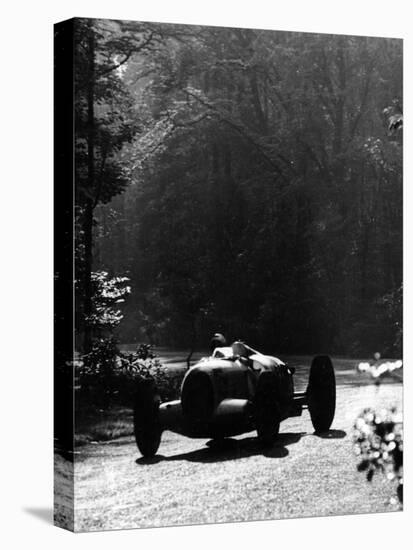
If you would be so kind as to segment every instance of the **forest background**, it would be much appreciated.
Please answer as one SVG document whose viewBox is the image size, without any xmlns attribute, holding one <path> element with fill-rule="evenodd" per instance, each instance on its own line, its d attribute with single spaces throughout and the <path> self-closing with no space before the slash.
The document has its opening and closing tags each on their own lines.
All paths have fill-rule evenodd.
<svg viewBox="0 0 413 550">
<path fill-rule="evenodd" d="M 179 347 L 205 347 L 213 331 L 219 331 L 267 350 L 295 353 L 327 352 L 352 355 L 378 351 L 387 356 L 401 356 L 402 338 L 402 40 L 392 39 L 144 23 L 78 19 L 76 23 L 76 215 L 77 348 L 87 353 L 96 337 L 114 330 L 121 342 L 142 342 Z"/>
</svg>

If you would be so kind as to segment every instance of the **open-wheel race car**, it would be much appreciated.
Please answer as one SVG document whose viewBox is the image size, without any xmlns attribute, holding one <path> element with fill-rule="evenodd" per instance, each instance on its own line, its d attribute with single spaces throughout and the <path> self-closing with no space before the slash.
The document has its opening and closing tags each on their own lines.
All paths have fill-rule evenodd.
<svg viewBox="0 0 413 550">
<path fill-rule="evenodd" d="M 278 358 L 260 353 L 241 342 L 236 342 L 229 347 L 216 348 L 211 357 L 205 358 L 188 369 L 183 379 L 180 399 L 163 403 L 153 380 L 146 380 L 138 385 L 134 405 L 134 429 L 137 446 L 143 457 L 153 457 L 159 448 L 162 432 L 168 430 L 193 438 L 218 440 L 257 430 L 258 441 L 265 445 L 271 444 L 278 434 L 281 421 L 294 416 L 301 416 L 303 409 L 308 409 L 315 432 L 326 432 L 330 427 L 334 418 L 336 399 L 335 373 L 331 359 L 326 355 L 315 356 L 312 361 L 307 389 L 303 392 L 294 392 L 293 369 Z"/>
</svg>

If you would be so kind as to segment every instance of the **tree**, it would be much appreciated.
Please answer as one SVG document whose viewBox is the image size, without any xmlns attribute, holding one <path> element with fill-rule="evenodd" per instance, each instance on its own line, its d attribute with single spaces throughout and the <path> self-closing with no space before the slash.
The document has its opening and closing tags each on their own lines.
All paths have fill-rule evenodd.
<svg viewBox="0 0 413 550">
<path fill-rule="evenodd" d="M 77 257 L 76 268 L 77 292 L 80 299 L 78 303 L 77 319 L 80 329 L 79 338 L 85 351 L 89 351 L 91 344 L 91 319 L 93 315 L 93 289 L 92 281 L 94 212 L 98 204 L 108 203 L 112 198 L 124 190 L 129 181 L 122 160 L 119 155 L 123 145 L 131 140 L 138 127 L 133 114 L 133 106 L 130 94 L 123 80 L 123 67 L 133 53 L 149 46 L 155 34 L 143 26 L 133 33 L 129 32 L 128 25 L 110 21 L 76 19 L 75 28 L 75 100 L 76 192 L 76 247 Z"/>
<path fill-rule="evenodd" d="M 225 330 L 232 335 L 285 351 L 315 351 L 325 347 L 340 353 L 369 351 L 380 342 L 390 342 L 398 320 L 383 324 L 383 298 L 400 288 L 402 278 L 401 251 L 401 121 L 401 44 L 398 40 L 232 29 L 159 25 L 158 31 L 164 43 L 128 59 L 124 73 L 141 129 L 121 151 L 132 183 L 123 196 L 100 210 L 99 217 L 106 229 L 105 237 L 99 238 L 100 268 L 126 270 L 136 291 L 126 309 L 124 338 L 151 333 L 151 339 L 176 345 L 207 341 L 210 331 Z"/>
</svg>

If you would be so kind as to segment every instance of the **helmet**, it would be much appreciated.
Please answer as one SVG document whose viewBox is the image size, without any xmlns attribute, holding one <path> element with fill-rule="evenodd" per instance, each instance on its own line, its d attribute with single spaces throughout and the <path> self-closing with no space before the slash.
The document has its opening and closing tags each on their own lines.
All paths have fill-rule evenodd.
<svg viewBox="0 0 413 550">
<path fill-rule="evenodd" d="M 211 341 L 211 346 L 216 347 L 226 346 L 227 342 L 225 336 L 220 333 L 215 333 L 212 338 Z"/>
</svg>

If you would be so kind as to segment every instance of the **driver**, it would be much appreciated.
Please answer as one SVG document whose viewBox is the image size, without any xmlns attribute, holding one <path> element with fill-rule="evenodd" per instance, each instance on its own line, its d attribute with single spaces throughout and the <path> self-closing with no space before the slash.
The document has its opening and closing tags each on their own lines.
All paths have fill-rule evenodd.
<svg viewBox="0 0 413 550">
<path fill-rule="evenodd" d="M 210 342 L 210 345 L 211 355 L 217 347 L 222 347 L 227 345 L 227 343 L 226 339 L 224 335 L 220 333 L 215 333 L 212 338 Z"/>
<path fill-rule="evenodd" d="M 227 358 L 233 355 L 232 348 L 229 346 L 227 346 L 227 341 L 224 335 L 219 333 L 215 333 L 210 342 L 211 356 L 217 358 Z"/>
<path fill-rule="evenodd" d="M 225 336 L 219 333 L 215 333 L 210 342 L 211 348 L 211 356 L 214 358 L 224 358 L 234 360 L 232 361 L 238 360 L 242 363 L 252 367 L 252 362 L 249 358 L 249 356 L 257 352 L 242 342 L 237 340 L 230 346 L 228 346 Z"/>
</svg>

